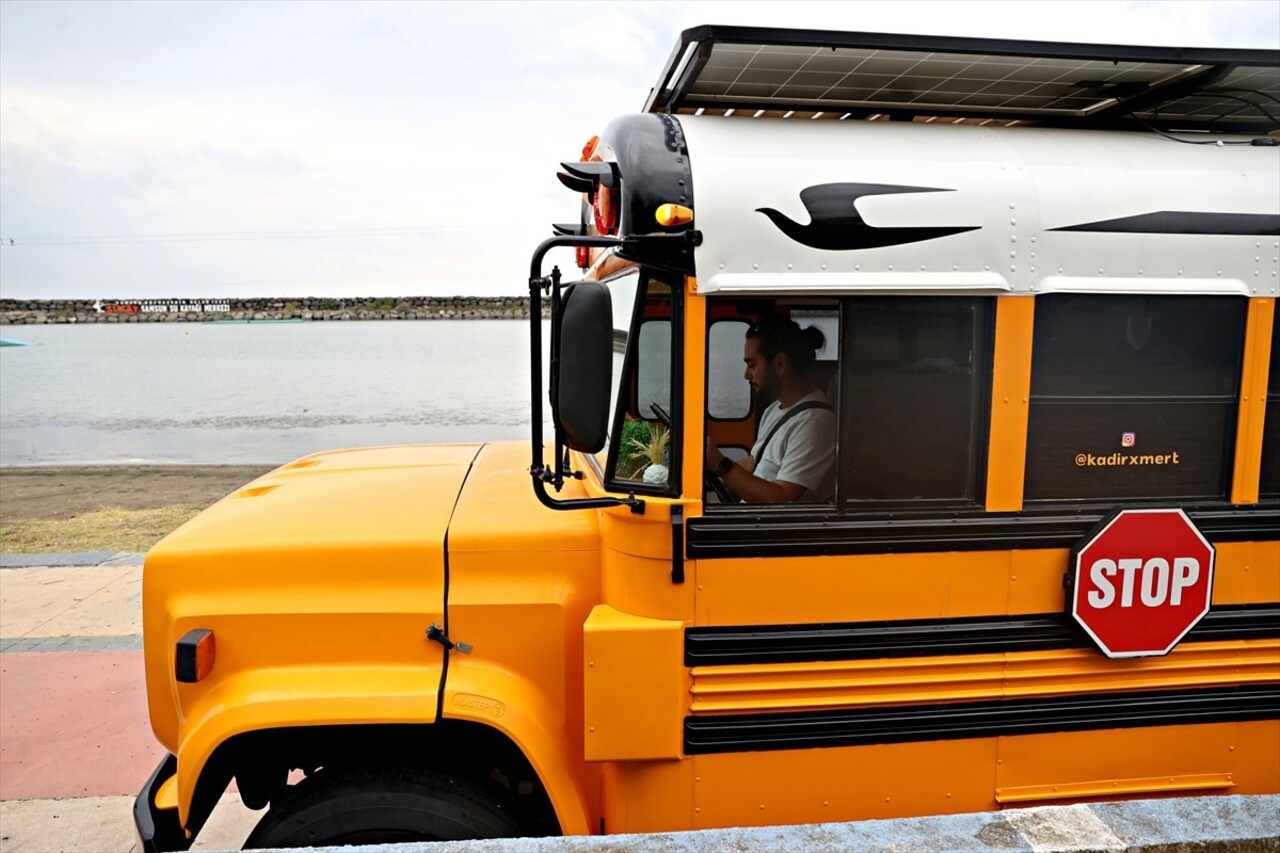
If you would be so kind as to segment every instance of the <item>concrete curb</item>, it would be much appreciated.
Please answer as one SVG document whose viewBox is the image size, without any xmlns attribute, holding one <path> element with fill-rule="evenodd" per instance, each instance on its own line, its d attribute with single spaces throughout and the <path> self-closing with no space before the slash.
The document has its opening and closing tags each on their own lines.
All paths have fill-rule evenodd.
<svg viewBox="0 0 1280 853">
<path fill-rule="evenodd" d="M 1241 853 L 1273 853 L 1280 850 L 1280 795 L 1225 796 L 1123 801 L 1085 805 L 1043 807 L 961 815 L 795 826 L 707 830 L 690 832 L 559 838 L 518 839 L 310 848 L 315 853 L 622 853 L 643 853 L 678 850 L 690 853 L 843 853 L 848 850 L 869 853 L 942 853 L 1079 853 L 1084 850 L 1111 853 L 1190 853 L 1194 851 L 1237 851 Z"/>
<path fill-rule="evenodd" d="M 139 566 L 143 564 L 145 553 L 117 552 L 102 552 L 53 553 L 37 554 L 0 554 L 0 569 L 17 568 L 51 568 Z"/>
</svg>

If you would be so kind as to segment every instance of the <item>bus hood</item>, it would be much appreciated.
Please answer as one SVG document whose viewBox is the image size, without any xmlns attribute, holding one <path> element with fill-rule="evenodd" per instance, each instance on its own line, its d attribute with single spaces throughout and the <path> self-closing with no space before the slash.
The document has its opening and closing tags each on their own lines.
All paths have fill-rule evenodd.
<svg viewBox="0 0 1280 853">
<path fill-rule="evenodd" d="M 213 551 L 224 557 L 231 552 L 238 554 L 270 552 L 304 567 L 319 555 L 358 557 L 363 564 L 387 552 L 414 551 L 426 547 L 439 555 L 456 498 L 481 445 L 424 445 L 332 451 L 315 454 L 284 465 L 233 492 L 167 537 L 148 554 L 148 565 L 181 554 L 188 558 Z"/>
<path fill-rule="evenodd" d="M 481 444 L 374 448 L 320 453 L 287 464 L 233 492 L 169 535 L 148 553 L 143 574 L 143 622 L 149 706 L 155 736 L 172 752 L 187 735 L 179 730 L 228 700 L 223 694 L 263 672 L 274 672 L 272 684 L 284 684 L 281 674 L 312 673 L 322 686 L 340 681 L 326 674 L 351 665 L 404 675 L 405 682 L 387 690 L 404 693 L 407 707 L 435 709 L 420 696 L 434 694 L 440 677 L 440 649 L 423 638 L 428 624 L 443 624 L 446 532 L 458 498 Z M 218 647 L 211 677 L 197 685 L 175 685 L 174 650 L 179 639 L 193 629 L 213 630 Z M 395 718 L 397 703 L 388 698 L 379 706 Z"/>
</svg>

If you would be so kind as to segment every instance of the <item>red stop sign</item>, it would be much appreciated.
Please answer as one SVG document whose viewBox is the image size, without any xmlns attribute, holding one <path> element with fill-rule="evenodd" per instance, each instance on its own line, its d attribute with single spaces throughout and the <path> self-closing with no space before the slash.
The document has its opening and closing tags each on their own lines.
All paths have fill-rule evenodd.
<svg viewBox="0 0 1280 853">
<path fill-rule="evenodd" d="M 1180 509 L 1141 509 L 1120 511 L 1085 540 L 1072 554 L 1073 583 L 1070 593 L 1070 612 L 1108 657 L 1115 658 L 1166 655 L 1208 611 L 1211 599 L 1215 550 Z"/>
</svg>

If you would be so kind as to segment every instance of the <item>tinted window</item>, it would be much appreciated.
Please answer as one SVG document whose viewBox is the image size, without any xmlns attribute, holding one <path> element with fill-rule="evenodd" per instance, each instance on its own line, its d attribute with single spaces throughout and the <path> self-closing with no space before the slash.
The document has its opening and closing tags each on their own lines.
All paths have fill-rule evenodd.
<svg viewBox="0 0 1280 853">
<path fill-rule="evenodd" d="M 966 298 L 868 297 L 845 302 L 840 401 L 840 497 L 853 501 L 895 501 L 927 499 L 971 502 L 977 498 L 982 443 L 979 426 L 985 424 L 986 390 L 990 384 L 989 359 L 990 345 L 990 300 Z"/>
<path fill-rule="evenodd" d="M 1232 297 L 1110 296 L 1054 294 L 1037 297 L 1024 499 L 1029 500 L 1093 500 L 1131 498 L 1221 498 L 1227 495 L 1230 447 L 1234 436 L 1246 300 Z"/>
<path fill-rule="evenodd" d="M 1270 354 L 1270 363 L 1268 380 L 1260 486 L 1260 496 L 1280 497 L 1280 329 L 1273 324 Z"/>
</svg>

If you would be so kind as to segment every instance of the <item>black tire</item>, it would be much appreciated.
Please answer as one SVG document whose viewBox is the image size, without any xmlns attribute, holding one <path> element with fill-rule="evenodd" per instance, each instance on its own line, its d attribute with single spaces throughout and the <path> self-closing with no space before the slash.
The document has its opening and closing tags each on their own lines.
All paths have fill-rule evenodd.
<svg viewBox="0 0 1280 853">
<path fill-rule="evenodd" d="M 521 828 L 507 808 L 476 785 L 444 774 L 401 768 L 353 770 L 321 770 L 297 784 L 274 804 L 245 841 L 244 849 L 279 848 L 418 841 L 430 841 L 519 836 Z"/>
</svg>

